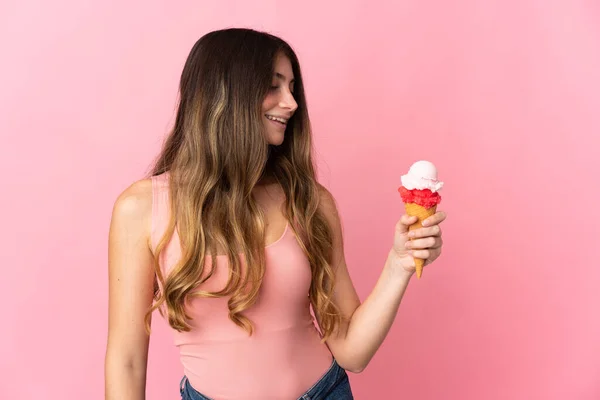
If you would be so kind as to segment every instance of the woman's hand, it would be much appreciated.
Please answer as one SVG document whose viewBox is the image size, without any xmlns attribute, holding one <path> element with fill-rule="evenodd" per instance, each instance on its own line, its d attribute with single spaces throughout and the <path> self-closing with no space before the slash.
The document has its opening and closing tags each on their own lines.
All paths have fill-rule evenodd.
<svg viewBox="0 0 600 400">
<path fill-rule="evenodd" d="M 396 225 L 393 247 L 390 253 L 395 258 L 394 266 L 399 266 L 406 272 L 412 275 L 416 270 L 414 258 L 419 258 L 425 260 L 424 266 L 427 266 L 437 259 L 441 254 L 443 242 L 440 224 L 446 219 L 446 214 L 440 211 L 428 218 L 423 223 L 424 227 L 409 232 L 409 226 L 418 221 L 417 217 L 412 217 L 405 214 L 401 218 Z"/>
</svg>

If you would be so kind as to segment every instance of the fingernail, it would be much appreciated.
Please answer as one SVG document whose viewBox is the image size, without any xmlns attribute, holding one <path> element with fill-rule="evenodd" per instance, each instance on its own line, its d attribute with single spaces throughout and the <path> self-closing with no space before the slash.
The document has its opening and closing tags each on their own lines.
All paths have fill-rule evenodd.
<svg viewBox="0 0 600 400">
<path fill-rule="evenodd" d="M 425 226 L 427 226 L 429 223 L 429 221 L 423 221 L 422 225 Z"/>
</svg>

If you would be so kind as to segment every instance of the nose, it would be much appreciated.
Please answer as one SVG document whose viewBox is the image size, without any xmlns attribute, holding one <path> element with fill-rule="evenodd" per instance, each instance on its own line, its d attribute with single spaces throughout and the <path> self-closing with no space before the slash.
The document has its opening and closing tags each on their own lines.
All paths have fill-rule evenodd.
<svg viewBox="0 0 600 400">
<path fill-rule="evenodd" d="M 298 107 L 298 105 L 294 98 L 293 94 L 289 91 L 284 91 L 281 97 L 279 104 L 280 107 L 283 108 L 290 110 L 291 113 L 295 112 Z"/>
</svg>

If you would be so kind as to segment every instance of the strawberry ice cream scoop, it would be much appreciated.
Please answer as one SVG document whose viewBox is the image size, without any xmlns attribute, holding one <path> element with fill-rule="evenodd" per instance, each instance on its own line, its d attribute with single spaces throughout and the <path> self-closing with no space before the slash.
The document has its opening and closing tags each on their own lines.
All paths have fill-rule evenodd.
<svg viewBox="0 0 600 400">
<path fill-rule="evenodd" d="M 417 204 L 427 209 L 428 209 L 440 203 L 441 201 L 441 196 L 436 192 L 432 192 L 428 189 L 422 189 L 424 190 L 417 189 L 409 190 L 402 186 L 398 190 L 401 196 L 403 202 L 406 204 L 412 203 Z"/>
</svg>

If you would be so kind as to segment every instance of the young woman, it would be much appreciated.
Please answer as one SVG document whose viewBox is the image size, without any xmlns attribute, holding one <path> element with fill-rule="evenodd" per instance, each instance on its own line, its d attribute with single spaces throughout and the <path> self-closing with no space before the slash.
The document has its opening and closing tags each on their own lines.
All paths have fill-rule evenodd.
<svg viewBox="0 0 600 400">
<path fill-rule="evenodd" d="M 431 216 L 426 227 L 412 233 L 417 239 L 408 243 L 408 226 L 417 219 L 403 216 L 397 224 L 393 241 L 381 276 L 369 297 L 361 304 L 348 273 L 344 256 L 341 224 L 332 195 L 317 181 L 313 163 L 311 130 L 299 62 L 291 47 L 278 37 L 248 29 L 227 29 L 208 33 L 195 44 L 185 64 L 180 83 L 180 100 L 174 127 L 149 178 L 132 183 L 115 201 L 109 236 L 109 330 L 105 366 L 106 399 L 144 399 L 151 313 L 157 308 L 172 327 L 184 372 L 180 390 L 183 399 L 353 399 L 346 371 L 359 373 L 366 367 L 389 331 L 407 286 L 415 270 L 413 256 L 432 262 L 441 254 L 442 239 L 439 225 L 445 218 L 443 211 Z"/>
</svg>

